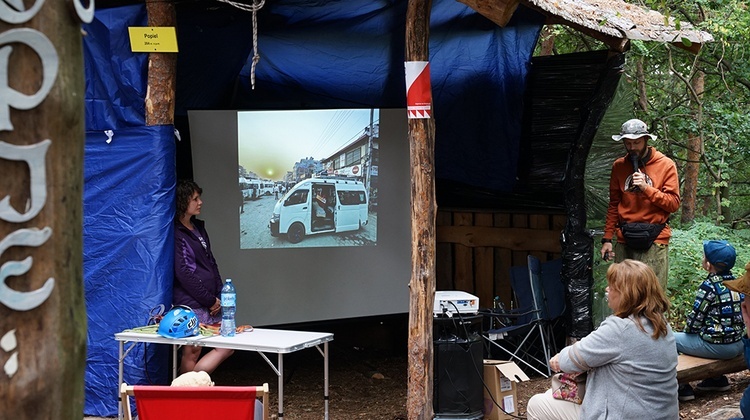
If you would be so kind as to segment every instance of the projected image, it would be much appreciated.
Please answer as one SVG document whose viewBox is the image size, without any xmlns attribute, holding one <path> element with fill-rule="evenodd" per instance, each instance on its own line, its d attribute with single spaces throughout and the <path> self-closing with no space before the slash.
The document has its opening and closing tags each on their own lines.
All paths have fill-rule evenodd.
<svg viewBox="0 0 750 420">
<path fill-rule="evenodd" d="M 241 194 L 239 214 L 240 249 L 296 247 L 327 247 L 372 246 L 377 244 L 377 202 L 378 188 L 379 110 L 361 109 L 333 110 L 263 111 L 238 112 L 238 198 Z"/>
</svg>

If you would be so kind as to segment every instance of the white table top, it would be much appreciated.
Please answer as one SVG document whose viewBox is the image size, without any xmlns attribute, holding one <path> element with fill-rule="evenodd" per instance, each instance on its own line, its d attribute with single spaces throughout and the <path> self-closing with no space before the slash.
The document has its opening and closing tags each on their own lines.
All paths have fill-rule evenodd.
<svg viewBox="0 0 750 420">
<path fill-rule="evenodd" d="M 178 339 L 166 338 L 156 334 L 125 331 L 115 334 L 115 340 L 123 342 L 142 342 L 201 346 L 275 353 L 291 353 L 302 349 L 316 346 L 333 340 L 333 333 L 327 333 L 284 330 L 264 329 L 256 328 L 256 329 L 237 334 L 233 337 L 223 337 L 219 335 L 210 337 L 198 336 Z"/>
</svg>

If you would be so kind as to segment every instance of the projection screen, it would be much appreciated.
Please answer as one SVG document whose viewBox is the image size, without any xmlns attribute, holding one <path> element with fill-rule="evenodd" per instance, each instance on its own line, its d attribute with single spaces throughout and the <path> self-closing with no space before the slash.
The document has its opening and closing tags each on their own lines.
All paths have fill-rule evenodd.
<svg viewBox="0 0 750 420">
<path fill-rule="evenodd" d="M 201 219 L 205 220 L 213 251 L 223 278 L 232 278 L 238 292 L 237 323 L 258 326 L 267 326 L 363 317 L 408 312 L 410 268 L 410 181 L 406 113 L 404 109 L 372 110 L 228 111 L 188 111 L 194 179 L 203 189 Z M 295 243 L 296 236 L 283 233 L 272 235 L 268 224 L 276 211 L 283 224 L 294 208 L 301 214 L 308 233 Z M 312 205 L 319 190 L 329 191 L 329 203 L 335 211 L 316 220 Z M 344 209 L 354 208 L 348 204 L 358 204 L 353 223 L 344 223 Z M 366 204 L 358 201 L 364 189 L 368 195 Z M 371 117 L 359 120 L 363 113 Z"/>
</svg>

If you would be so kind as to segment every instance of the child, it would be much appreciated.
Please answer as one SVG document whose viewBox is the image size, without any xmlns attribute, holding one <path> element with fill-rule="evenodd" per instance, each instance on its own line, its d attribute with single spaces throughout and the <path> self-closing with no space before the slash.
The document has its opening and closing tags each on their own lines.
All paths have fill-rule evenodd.
<svg viewBox="0 0 750 420">
<path fill-rule="evenodd" d="M 726 241 L 720 240 L 704 241 L 703 247 L 704 251 L 703 268 L 709 273 L 698 289 L 692 310 L 687 316 L 685 331 L 674 334 L 678 352 L 699 357 L 715 359 L 731 359 L 743 353 L 743 344 L 741 340 L 745 332 L 741 309 L 743 295 L 730 290 L 724 285 L 724 280 L 734 280 L 731 270 L 735 264 L 736 254 L 734 247 Z M 697 384 L 696 388 L 700 390 L 723 391 L 730 389 L 727 377 L 723 376 L 709 378 Z M 695 398 L 692 387 L 688 384 L 682 384 L 679 389 L 679 401 L 687 401 Z"/>
</svg>

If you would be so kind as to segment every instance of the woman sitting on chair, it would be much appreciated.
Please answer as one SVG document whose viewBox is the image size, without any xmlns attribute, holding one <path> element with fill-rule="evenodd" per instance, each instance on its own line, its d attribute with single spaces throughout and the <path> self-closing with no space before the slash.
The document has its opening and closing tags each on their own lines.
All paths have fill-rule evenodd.
<svg viewBox="0 0 750 420">
<path fill-rule="evenodd" d="M 679 419 L 676 375 L 677 357 L 674 337 L 664 315 L 669 306 L 669 302 L 653 270 L 642 262 L 627 259 L 619 263 L 612 264 L 606 274 L 608 285 L 608 304 L 613 312 L 596 330 L 551 358 L 550 363 L 551 370 L 567 372 L 587 372 L 585 394 L 581 406 L 572 402 L 555 399 L 551 389 L 545 393 L 534 395 L 527 404 L 527 419 Z"/>
</svg>

